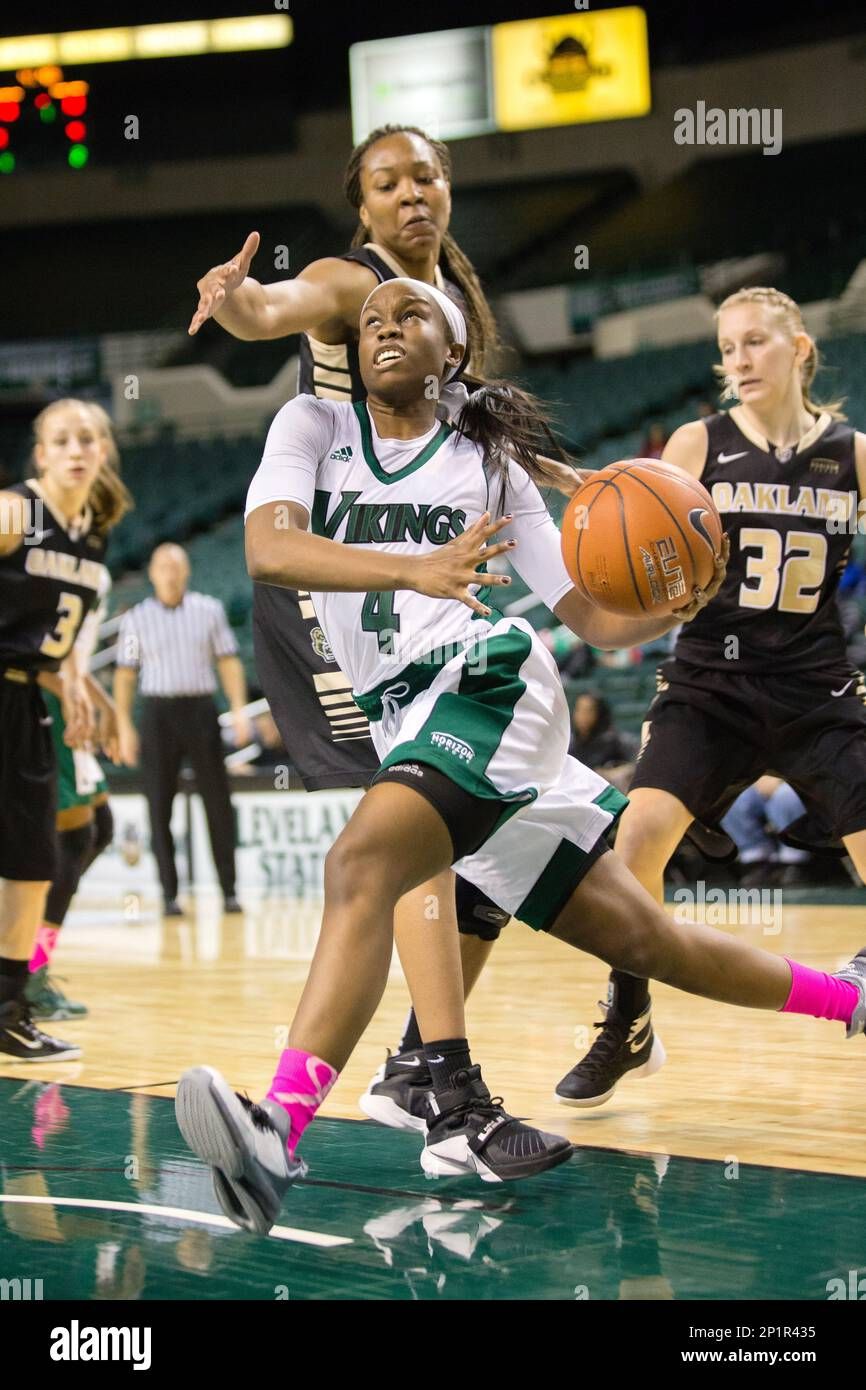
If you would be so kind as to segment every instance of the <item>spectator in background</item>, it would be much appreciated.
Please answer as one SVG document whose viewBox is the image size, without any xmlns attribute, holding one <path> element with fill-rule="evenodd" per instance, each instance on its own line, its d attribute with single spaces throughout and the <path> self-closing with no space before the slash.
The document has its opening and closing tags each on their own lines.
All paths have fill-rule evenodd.
<svg viewBox="0 0 866 1390">
<path fill-rule="evenodd" d="M 798 871 L 788 872 L 795 866 L 799 867 L 808 863 L 811 857 L 807 852 L 784 845 L 778 840 L 778 832 L 805 814 L 805 806 L 793 788 L 776 776 L 763 776 L 741 793 L 721 822 L 722 827 L 737 845 L 740 864 L 744 870 L 741 882 L 745 888 L 784 884 L 791 886 L 803 880 Z"/>
<path fill-rule="evenodd" d="M 634 761 L 637 750 L 637 740 L 617 729 L 614 725 L 612 711 L 606 699 L 598 692 L 591 691 L 579 694 L 575 702 L 572 718 L 572 734 L 568 752 L 590 768 L 601 773 L 620 790 L 626 790 L 634 770 Z"/>
<path fill-rule="evenodd" d="M 647 434 L 641 448 L 640 457 L 656 459 L 661 459 L 664 448 L 667 442 L 668 435 L 662 423 L 655 422 L 649 425 Z"/>
</svg>

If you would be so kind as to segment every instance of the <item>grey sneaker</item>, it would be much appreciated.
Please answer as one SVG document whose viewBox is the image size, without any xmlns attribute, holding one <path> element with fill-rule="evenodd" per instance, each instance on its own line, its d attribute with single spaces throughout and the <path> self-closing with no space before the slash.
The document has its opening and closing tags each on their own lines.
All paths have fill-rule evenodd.
<svg viewBox="0 0 866 1390">
<path fill-rule="evenodd" d="M 850 1039 L 866 1031 L 866 948 L 863 948 L 844 969 L 833 973 L 834 977 L 848 982 L 854 985 L 859 991 L 859 998 L 846 1031 L 846 1038 Z"/>
<path fill-rule="evenodd" d="M 185 1072 L 179 1081 L 176 1098 L 176 1118 L 183 1137 L 200 1159 L 212 1167 L 215 1193 L 224 1213 L 239 1227 L 266 1235 L 279 1215 L 282 1199 L 289 1186 L 308 1171 L 304 1160 L 290 1157 L 286 1147 L 292 1125 L 288 1113 L 268 1099 L 257 1104 L 233 1092 L 219 1072 L 209 1067 L 196 1067 Z"/>
</svg>

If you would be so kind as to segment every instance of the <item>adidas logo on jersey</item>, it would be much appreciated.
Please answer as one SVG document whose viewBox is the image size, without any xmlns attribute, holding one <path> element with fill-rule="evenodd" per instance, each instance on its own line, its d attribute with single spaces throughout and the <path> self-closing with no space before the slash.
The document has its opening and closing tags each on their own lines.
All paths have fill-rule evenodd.
<svg viewBox="0 0 866 1390">
<path fill-rule="evenodd" d="M 353 450 L 351 446 L 341 446 L 333 451 L 328 458 L 343 462 L 348 462 L 353 457 Z"/>
</svg>

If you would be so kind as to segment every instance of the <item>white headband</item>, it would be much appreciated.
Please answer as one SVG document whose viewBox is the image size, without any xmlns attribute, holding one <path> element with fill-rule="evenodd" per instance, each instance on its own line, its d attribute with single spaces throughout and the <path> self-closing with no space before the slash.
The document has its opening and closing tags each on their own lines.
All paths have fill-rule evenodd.
<svg viewBox="0 0 866 1390">
<path fill-rule="evenodd" d="M 435 302 L 442 312 L 448 324 L 454 342 L 466 347 L 468 339 L 467 323 L 464 314 L 450 297 L 436 287 L 409 277 L 395 277 L 390 280 L 381 282 L 370 292 L 361 309 L 362 316 L 373 295 L 385 284 L 401 283 L 410 286 Z M 448 369 L 444 379 L 447 383 L 460 369 L 460 365 Z"/>
</svg>

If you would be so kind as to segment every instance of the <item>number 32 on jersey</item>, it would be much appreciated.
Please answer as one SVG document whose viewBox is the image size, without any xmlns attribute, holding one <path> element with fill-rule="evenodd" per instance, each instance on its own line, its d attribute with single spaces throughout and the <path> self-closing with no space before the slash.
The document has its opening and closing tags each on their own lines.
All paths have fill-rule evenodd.
<svg viewBox="0 0 866 1390">
<path fill-rule="evenodd" d="M 742 607 L 754 609 L 770 609 L 778 601 L 778 612 L 811 613 L 817 609 L 826 572 L 827 550 L 827 537 L 814 532 L 790 531 L 784 534 L 772 528 L 746 528 L 739 530 L 740 550 L 757 552 L 747 556 L 746 577 L 739 590 L 739 602 Z"/>
</svg>

